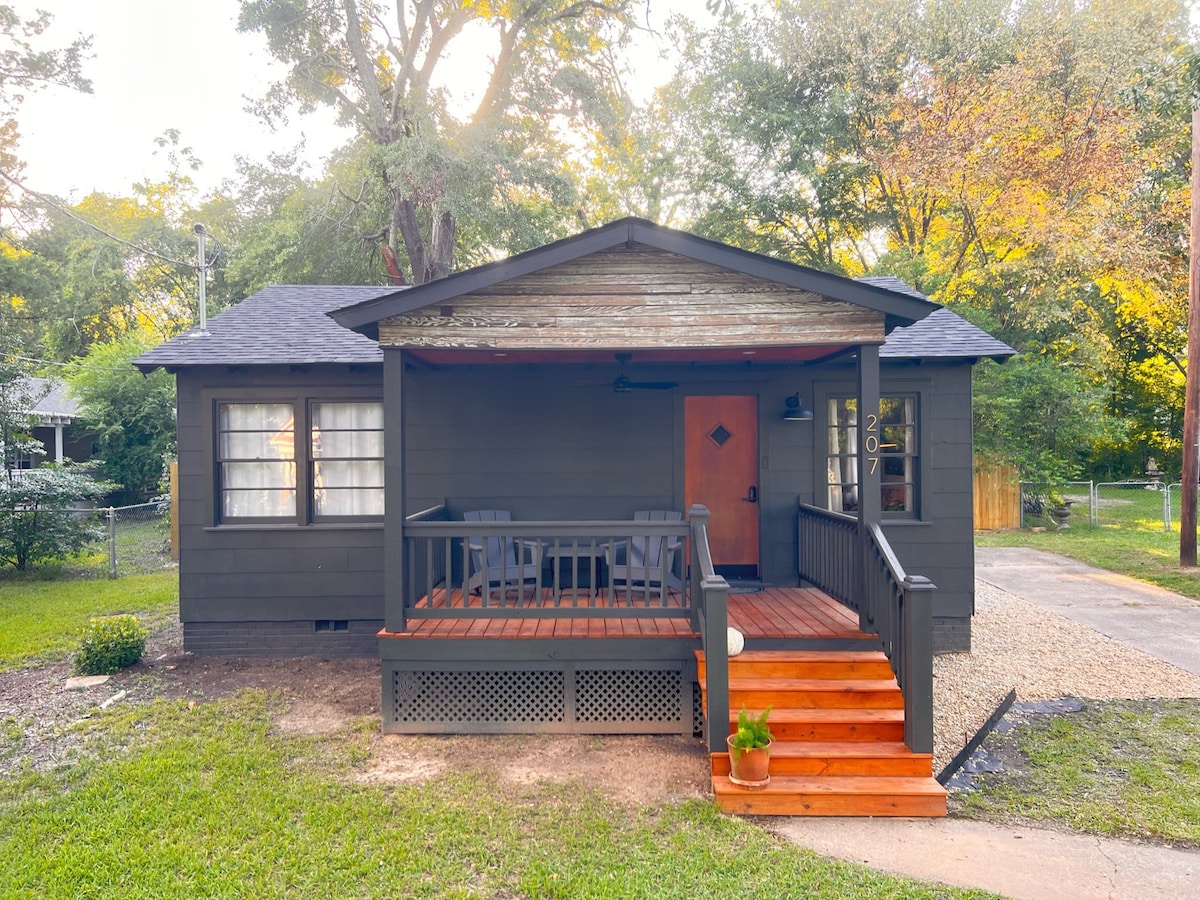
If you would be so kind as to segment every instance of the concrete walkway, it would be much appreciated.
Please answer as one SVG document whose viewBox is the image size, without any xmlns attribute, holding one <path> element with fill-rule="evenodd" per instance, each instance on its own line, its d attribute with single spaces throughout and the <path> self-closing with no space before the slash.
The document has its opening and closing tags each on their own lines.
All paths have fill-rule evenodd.
<svg viewBox="0 0 1200 900">
<path fill-rule="evenodd" d="M 891 873 L 963 887 L 980 888 L 1022 900 L 1064 900 L 1168 898 L 1176 899 L 1200 897 L 1200 853 L 1025 827 L 1006 827 L 975 821 L 954 819 L 784 818 L 783 819 L 773 828 L 780 836 L 825 856 L 863 864 Z"/>
<path fill-rule="evenodd" d="M 1163 589 L 1050 553 L 1024 548 L 976 548 L 976 577 L 981 580 L 1189 671 L 1200 675 L 1200 603 Z"/>
<path fill-rule="evenodd" d="M 781 837 L 825 855 L 920 879 L 988 890 L 1021 900 L 1072 900 L 1200 897 L 1200 852 L 1049 830 L 953 819 L 792 818 L 779 820 L 771 826 Z M 976 554 L 976 574 L 979 579 L 1200 675 L 1200 604 L 1179 595 L 1048 553 L 1020 548 L 979 548 Z"/>
</svg>

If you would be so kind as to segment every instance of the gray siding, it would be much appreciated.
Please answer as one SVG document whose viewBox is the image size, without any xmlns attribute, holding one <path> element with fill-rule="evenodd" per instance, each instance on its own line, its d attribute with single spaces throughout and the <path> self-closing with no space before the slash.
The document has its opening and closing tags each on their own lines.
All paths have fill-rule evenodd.
<svg viewBox="0 0 1200 900">
<path fill-rule="evenodd" d="M 280 656 L 311 654 L 326 656 L 375 656 L 383 616 L 382 525 L 246 525 L 214 527 L 214 482 L 211 420 L 215 400 L 314 395 L 331 390 L 348 390 L 378 396 L 382 385 L 379 366 L 356 370 L 342 365 L 295 371 L 285 367 L 231 371 L 220 368 L 185 370 L 178 374 L 178 414 L 180 545 L 180 612 L 187 650 L 221 655 Z"/>
<path fill-rule="evenodd" d="M 923 574 L 937 585 L 933 603 L 934 619 L 969 619 L 974 609 L 973 516 L 972 490 L 973 456 L 971 405 L 971 367 L 963 360 L 943 363 L 883 364 L 881 375 L 882 393 L 917 394 L 919 401 L 920 479 L 920 516 L 914 520 L 884 519 L 884 531 L 904 568 L 911 574 Z M 817 388 L 826 394 L 853 393 L 853 370 L 847 366 L 841 377 L 830 371 Z M 960 630 L 954 622 L 944 622 L 945 640 L 935 640 L 935 650 L 950 649 L 951 642 L 961 648 L 963 641 L 949 636 Z M 820 465 L 813 473 L 819 488 L 825 473 Z M 821 431 L 823 410 L 818 405 L 816 427 Z"/>
<path fill-rule="evenodd" d="M 752 394 L 759 402 L 761 560 L 764 581 L 782 586 L 799 584 L 796 554 L 796 502 L 824 503 L 824 432 L 821 404 L 828 395 L 854 392 L 853 366 L 842 363 L 819 366 L 639 366 L 633 379 L 677 381 L 675 390 L 613 393 L 616 365 L 415 367 L 406 373 L 409 511 L 446 501 L 452 519 L 471 509 L 508 508 L 517 520 L 624 519 L 640 508 L 684 509 L 683 397 L 688 394 Z M 380 391 L 382 370 L 329 366 L 296 373 L 284 368 L 231 372 L 215 368 L 179 374 L 179 439 L 181 538 L 181 615 L 190 646 L 200 652 L 246 653 L 258 647 L 265 655 L 375 653 L 373 634 L 383 616 L 383 530 L 381 526 L 214 526 L 211 419 L 213 399 L 244 390 L 245 396 L 351 388 Z M 939 650 L 962 642 L 974 604 L 971 483 L 970 366 L 965 363 L 884 364 L 882 391 L 920 394 L 922 487 L 920 520 L 885 523 L 885 530 L 906 570 L 934 580 Z M 796 392 L 819 413 L 814 422 L 783 422 L 786 397 Z M 346 632 L 316 633 L 317 620 L 347 621 Z"/>
</svg>

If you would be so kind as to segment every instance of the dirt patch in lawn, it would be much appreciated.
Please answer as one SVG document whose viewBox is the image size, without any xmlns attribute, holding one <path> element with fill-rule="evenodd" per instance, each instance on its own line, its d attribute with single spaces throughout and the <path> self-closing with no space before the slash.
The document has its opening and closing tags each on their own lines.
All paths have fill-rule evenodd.
<svg viewBox="0 0 1200 900">
<path fill-rule="evenodd" d="M 96 712 L 105 701 L 126 704 L 147 702 L 159 696 L 207 702 L 250 687 L 278 693 L 289 702 L 273 724 L 278 733 L 297 735 L 331 734 L 366 720 L 378 726 L 380 710 L 380 677 L 378 660 L 305 658 L 281 660 L 197 656 L 183 652 L 181 627 L 175 622 L 152 633 L 142 662 L 113 676 L 105 684 L 72 691 L 65 686 L 72 667 L 64 661 L 0 673 L 0 776 L 30 765 L 38 770 L 72 763 L 81 751 L 81 740 L 65 727 Z M 699 739 L 653 736 L 533 736 L 525 735 L 405 736 L 376 734 L 371 743 L 371 757 L 358 771 L 358 778 L 369 783 L 413 783 L 439 777 L 446 771 L 481 770 L 511 784 L 583 782 L 627 803 L 655 803 L 709 795 L 708 758 Z"/>
</svg>

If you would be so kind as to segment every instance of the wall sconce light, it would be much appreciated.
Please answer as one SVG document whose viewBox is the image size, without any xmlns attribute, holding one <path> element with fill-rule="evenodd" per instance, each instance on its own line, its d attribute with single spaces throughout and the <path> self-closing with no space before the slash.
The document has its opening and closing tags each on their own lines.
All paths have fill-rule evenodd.
<svg viewBox="0 0 1200 900">
<path fill-rule="evenodd" d="M 799 391 L 786 399 L 786 410 L 782 417 L 783 421 L 812 421 L 814 416 L 813 411 L 805 407 L 800 398 Z"/>
</svg>

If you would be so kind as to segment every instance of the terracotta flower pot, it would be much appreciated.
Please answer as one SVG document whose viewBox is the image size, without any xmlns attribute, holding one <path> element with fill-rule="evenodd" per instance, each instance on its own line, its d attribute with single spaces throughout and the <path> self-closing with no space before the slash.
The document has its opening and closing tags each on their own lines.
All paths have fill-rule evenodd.
<svg viewBox="0 0 1200 900">
<path fill-rule="evenodd" d="M 771 744 L 760 748 L 738 749 L 732 745 L 733 735 L 727 737 L 731 766 L 730 781 L 736 785 L 750 789 L 760 789 L 766 787 L 770 780 L 769 771 L 770 750 Z"/>
</svg>

